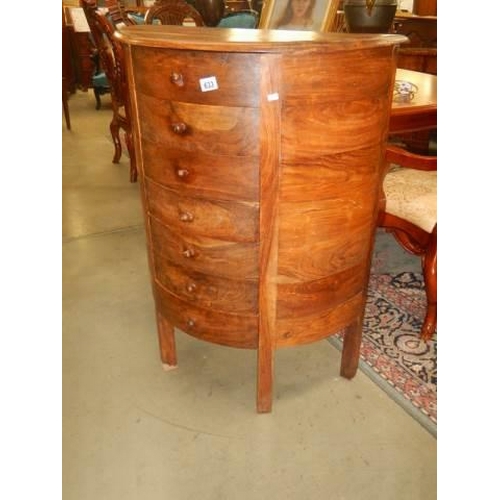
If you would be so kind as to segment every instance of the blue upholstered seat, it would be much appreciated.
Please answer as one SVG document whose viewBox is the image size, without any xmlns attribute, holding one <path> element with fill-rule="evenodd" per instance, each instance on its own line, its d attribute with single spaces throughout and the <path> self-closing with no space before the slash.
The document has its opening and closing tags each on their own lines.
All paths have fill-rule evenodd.
<svg viewBox="0 0 500 500">
<path fill-rule="evenodd" d="M 232 13 L 222 18 L 217 25 L 217 27 L 234 28 L 241 28 L 252 29 L 256 28 L 258 20 L 258 14 L 250 11 L 242 11 L 238 12 Z"/>
<path fill-rule="evenodd" d="M 128 13 L 127 16 L 131 19 L 138 25 L 144 24 L 144 15 L 143 15 L 136 13 Z"/>
<path fill-rule="evenodd" d="M 109 89 L 109 82 L 103 70 L 92 76 L 92 83 L 93 87 L 108 87 Z"/>
</svg>

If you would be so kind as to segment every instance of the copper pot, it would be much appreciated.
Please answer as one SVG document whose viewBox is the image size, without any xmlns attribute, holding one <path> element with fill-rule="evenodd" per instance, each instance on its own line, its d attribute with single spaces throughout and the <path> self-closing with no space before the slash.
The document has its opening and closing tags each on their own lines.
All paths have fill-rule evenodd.
<svg viewBox="0 0 500 500">
<path fill-rule="evenodd" d="M 220 20 L 223 16 L 225 8 L 224 0 L 194 0 L 195 7 L 201 15 L 204 21 L 207 26 L 216 26 Z"/>
<path fill-rule="evenodd" d="M 353 33 L 388 33 L 391 29 L 395 15 L 397 6 L 397 0 L 344 0 L 343 5 L 347 31 Z"/>
</svg>

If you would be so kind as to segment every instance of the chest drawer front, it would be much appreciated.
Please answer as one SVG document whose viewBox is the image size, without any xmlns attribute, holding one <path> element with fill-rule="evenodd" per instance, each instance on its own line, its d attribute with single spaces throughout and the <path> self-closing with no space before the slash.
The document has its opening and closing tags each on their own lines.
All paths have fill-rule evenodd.
<svg viewBox="0 0 500 500">
<path fill-rule="evenodd" d="M 258 309 L 258 286 L 256 281 L 234 280 L 205 274 L 194 271 L 189 271 L 160 257 L 155 257 L 155 271 L 157 279 L 163 286 L 180 298 L 197 306 L 233 313 L 245 313 L 256 314 Z"/>
<path fill-rule="evenodd" d="M 363 306 L 364 298 L 364 294 L 359 293 L 334 307 L 319 314 L 297 315 L 277 319 L 276 324 L 276 334 L 275 341 L 277 346 L 296 345 L 298 340 L 302 344 L 325 338 L 353 323 L 358 318 Z"/>
<path fill-rule="evenodd" d="M 206 198 L 233 200 L 258 201 L 259 197 L 259 157 L 221 156 L 171 149 L 160 144 L 153 143 L 144 139 L 143 144 L 144 171 L 146 176 L 183 194 L 196 194 Z"/>
<path fill-rule="evenodd" d="M 380 168 L 380 150 L 378 146 L 358 149 L 336 154 L 323 155 L 307 162 L 293 159 L 283 162 L 283 166 L 280 185 L 280 200 L 288 202 L 314 200 L 342 199 L 351 194 L 363 193 L 377 185 Z"/>
<path fill-rule="evenodd" d="M 369 148 L 380 144 L 388 123 L 384 110 L 387 106 L 388 96 L 377 99 L 360 99 L 356 101 L 348 101 L 325 103 L 320 107 L 311 99 L 303 99 L 294 106 L 286 106 L 283 111 L 283 149 L 282 154 L 284 162 L 309 162 L 313 159 L 320 158 L 324 155 L 335 154 L 362 148 Z"/>
<path fill-rule="evenodd" d="M 151 214 L 170 227 L 175 228 L 180 232 L 190 233 L 228 240 L 229 241 L 250 242 L 257 241 L 258 237 L 259 211 L 257 203 L 251 203 L 194 198 L 180 195 L 151 181 L 146 181 L 148 204 L 148 208 Z"/>
<path fill-rule="evenodd" d="M 355 268 L 368 261 L 370 248 L 371 228 L 373 228 L 376 203 L 376 198 L 368 193 L 360 193 L 347 199 L 327 200 L 299 203 L 283 203 L 280 208 L 279 243 L 280 250 L 278 268 L 278 273 L 290 281 L 309 281 L 318 280 L 345 270 Z"/>
<path fill-rule="evenodd" d="M 341 304 L 354 296 L 362 293 L 365 283 L 366 265 L 364 261 L 360 264 L 323 278 L 307 282 L 288 282 L 280 283 L 277 288 L 276 316 L 280 319 L 289 318 L 314 314 L 319 315 Z"/>
<path fill-rule="evenodd" d="M 161 285 L 157 284 L 154 289 L 155 295 L 156 307 L 168 321 L 186 333 L 201 339 L 223 345 L 246 348 L 253 348 L 257 347 L 258 315 L 231 314 L 199 307 L 182 300 L 167 291 Z"/>
<path fill-rule="evenodd" d="M 190 51 L 163 50 L 152 48 L 138 48 L 133 51 L 134 64 L 136 68 L 136 85 L 143 93 L 162 99 L 207 104 L 257 107 L 259 103 L 259 83 L 260 79 L 259 56 L 254 54 L 231 54 L 218 52 L 206 53 Z"/>
<path fill-rule="evenodd" d="M 392 84 L 392 58 L 384 55 L 393 51 L 393 47 L 387 47 L 369 50 L 336 52 L 322 58 L 309 57 L 305 54 L 295 57 L 285 58 L 283 64 L 283 80 L 286 91 L 287 104 L 294 102 L 299 106 L 303 99 L 318 98 L 338 101 L 359 99 L 360 96 L 375 98 L 388 94 Z"/>
<path fill-rule="evenodd" d="M 151 241 L 155 253 L 184 268 L 188 271 L 194 271 L 215 276 L 225 277 L 230 279 L 255 280 L 259 277 L 258 262 L 259 247 L 258 243 L 242 243 L 227 241 L 185 233 L 180 233 L 162 224 L 154 218 L 150 217 Z"/>
<path fill-rule="evenodd" d="M 217 155 L 240 156 L 259 156 L 259 110 L 255 108 L 227 107 L 192 104 L 165 101 L 140 94 L 138 98 L 138 106 L 141 125 L 141 136 L 152 142 L 162 144 L 167 147 L 184 151 L 197 151 Z"/>
</svg>

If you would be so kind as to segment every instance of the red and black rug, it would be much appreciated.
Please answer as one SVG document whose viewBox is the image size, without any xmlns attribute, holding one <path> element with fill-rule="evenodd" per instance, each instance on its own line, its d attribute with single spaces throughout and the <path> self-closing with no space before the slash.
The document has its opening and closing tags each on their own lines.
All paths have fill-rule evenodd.
<svg viewBox="0 0 500 500">
<path fill-rule="evenodd" d="M 422 274 L 406 271 L 405 272 L 385 274 L 371 274 L 368 297 L 364 321 L 360 368 L 366 374 L 390 396 L 435 436 L 437 427 L 437 346 L 436 335 L 429 341 L 425 342 L 419 339 L 419 333 L 425 313 L 426 302 Z M 339 349 L 342 345 L 342 332 L 330 338 L 331 343 Z"/>
</svg>

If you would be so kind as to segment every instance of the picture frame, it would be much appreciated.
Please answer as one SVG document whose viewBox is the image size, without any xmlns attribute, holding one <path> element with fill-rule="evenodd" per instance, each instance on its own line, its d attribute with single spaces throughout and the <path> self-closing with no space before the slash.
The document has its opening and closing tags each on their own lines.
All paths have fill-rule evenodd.
<svg viewBox="0 0 500 500">
<path fill-rule="evenodd" d="M 274 29 L 305 30 L 327 32 L 332 30 L 339 5 L 340 0 L 264 0 L 261 13 L 259 25 L 259 29 Z"/>
</svg>

